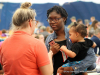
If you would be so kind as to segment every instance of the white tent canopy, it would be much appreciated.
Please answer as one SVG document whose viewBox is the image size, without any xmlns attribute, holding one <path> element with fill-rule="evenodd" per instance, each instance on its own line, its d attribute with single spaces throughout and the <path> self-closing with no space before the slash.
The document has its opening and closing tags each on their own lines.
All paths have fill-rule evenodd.
<svg viewBox="0 0 100 75">
<path fill-rule="evenodd" d="M 91 2 L 98 3 L 100 4 L 100 0 L 0 0 L 0 2 L 6 2 L 19 3 L 27 2 L 36 3 L 40 3 L 38 4 L 43 3 L 60 3 L 58 4 L 63 5 L 63 3 L 68 2 L 83 1 L 87 2 Z"/>
</svg>

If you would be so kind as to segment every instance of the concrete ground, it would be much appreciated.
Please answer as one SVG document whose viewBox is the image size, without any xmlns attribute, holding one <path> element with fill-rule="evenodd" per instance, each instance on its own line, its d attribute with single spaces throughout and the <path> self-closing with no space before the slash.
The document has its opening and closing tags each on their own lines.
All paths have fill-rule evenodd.
<svg viewBox="0 0 100 75">
<path fill-rule="evenodd" d="M 100 75 L 100 73 L 95 72 L 93 73 L 88 73 L 88 75 Z"/>
</svg>

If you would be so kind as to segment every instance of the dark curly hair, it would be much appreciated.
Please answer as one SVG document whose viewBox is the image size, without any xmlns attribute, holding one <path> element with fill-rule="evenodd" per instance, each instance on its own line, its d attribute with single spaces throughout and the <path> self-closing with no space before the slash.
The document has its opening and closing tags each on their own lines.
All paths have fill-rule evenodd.
<svg viewBox="0 0 100 75">
<path fill-rule="evenodd" d="M 47 18 L 51 12 L 55 11 L 63 17 L 67 18 L 66 19 L 65 23 L 63 24 L 66 24 L 67 20 L 68 14 L 64 8 L 60 6 L 54 6 L 48 10 L 47 11 Z"/>
<path fill-rule="evenodd" d="M 74 24 L 70 27 L 74 27 L 74 31 L 78 32 L 82 37 L 88 36 L 87 35 L 87 26 L 86 26 L 83 24 L 77 24 L 75 21 Z"/>
</svg>

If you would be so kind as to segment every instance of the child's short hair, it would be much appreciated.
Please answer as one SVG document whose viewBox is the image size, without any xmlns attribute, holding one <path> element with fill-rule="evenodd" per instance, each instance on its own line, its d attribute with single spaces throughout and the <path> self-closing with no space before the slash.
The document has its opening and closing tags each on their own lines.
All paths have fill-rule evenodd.
<svg viewBox="0 0 100 75">
<path fill-rule="evenodd" d="M 75 29 L 74 30 L 80 34 L 81 34 L 82 38 L 83 37 L 87 36 L 87 26 L 86 26 L 83 24 L 77 24 L 75 21 L 74 24 L 70 27 L 75 27 Z"/>
</svg>

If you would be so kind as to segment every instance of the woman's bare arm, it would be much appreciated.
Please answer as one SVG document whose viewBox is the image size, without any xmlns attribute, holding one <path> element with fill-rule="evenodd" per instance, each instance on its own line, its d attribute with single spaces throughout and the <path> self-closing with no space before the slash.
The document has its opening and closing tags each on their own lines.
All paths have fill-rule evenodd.
<svg viewBox="0 0 100 75">
<path fill-rule="evenodd" d="M 43 66 L 39 68 L 42 74 L 43 75 L 52 75 L 53 73 L 53 65 L 52 60 L 53 54 L 51 50 L 50 50 L 48 54 L 50 60 L 50 64 Z"/>
</svg>

